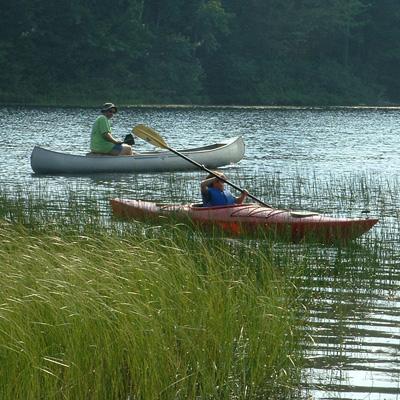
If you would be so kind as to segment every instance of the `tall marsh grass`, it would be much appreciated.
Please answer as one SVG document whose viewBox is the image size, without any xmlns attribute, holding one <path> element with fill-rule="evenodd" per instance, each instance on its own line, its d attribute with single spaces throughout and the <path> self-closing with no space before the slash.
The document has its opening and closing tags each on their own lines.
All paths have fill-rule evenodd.
<svg viewBox="0 0 400 400">
<path fill-rule="evenodd" d="M 361 211 L 369 209 L 372 216 L 380 218 L 380 224 L 362 238 L 343 247 L 325 247 L 310 243 L 297 245 L 255 240 L 229 240 L 213 236 L 207 237 L 178 223 L 156 226 L 139 223 L 127 223 L 111 219 L 107 195 L 69 191 L 58 194 L 25 190 L 9 191 L 0 188 L 0 363 L 0 399 L 279 399 L 302 398 L 305 384 L 302 367 L 314 365 L 313 357 L 306 361 L 307 354 L 322 351 L 336 337 L 339 345 L 347 331 L 335 331 L 336 321 L 362 321 L 373 305 L 398 287 L 398 239 L 400 232 L 397 207 L 400 192 L 398 182 L 366 174 L 321 179 L 317 175 L 295 176 L 290 180 L 274 174 L 257 177 L 230 178 L 267 202 L 278 206 L 320 210 L 335 215 L 360 216 Z M 183 202 L 193 200 L 193 176 L 183 175 L 165 182 L 165 177 L 154 177 L 157 190 L 149 200 L 169 201 L 179 198 Z M 139 178 L 133 196 L 122 192 L 115 196 L 142 198 L 139 188 L 149 186 Z M 331 360 L 327 355 L 327 377 Z"/>
<path fill-rule="evenodd" d="M 0 398 L 11 399 L 280 399 L 296 398 L 298 392 L 301 362 L 301 300 L 293 281 L 272 266 L 266 253 L 228 241 L 191 235 L 183 226 L 146 230 L 141 227 L 104 224 L 96 212 L 87 212 L 71 200 L 69 210 L 58 218 L 55 212 L 33 198 L 14 203 L 4 196 L 1 200 L 0 241 L 1 278 L 0 305 Z M 12 203 L 16 207 L 11 210 L 3 207 Z"/>
</svg>

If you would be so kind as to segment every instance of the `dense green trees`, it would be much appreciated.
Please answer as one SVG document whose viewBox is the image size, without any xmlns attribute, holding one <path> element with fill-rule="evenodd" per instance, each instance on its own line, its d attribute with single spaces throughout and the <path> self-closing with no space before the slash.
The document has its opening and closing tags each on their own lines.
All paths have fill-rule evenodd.
<svg viewBox="0 0 400 400">
<path fill-rule="evenodd" d="M 400 84 L 397 78 L 400 56 L 400 6 L 397 0 L 117 0 L 111 3 L 104 0 L 54 0 L 48 3 L 41 0 L 15 0 L 2 7 L 0 18 L 0 65 L 1 69 L 0 102 L 59 103 L 97 103 L 107 99 L 120 102 L 143 103 L 286 104 L 379 104 L 400 102 Z"/>
</svg>

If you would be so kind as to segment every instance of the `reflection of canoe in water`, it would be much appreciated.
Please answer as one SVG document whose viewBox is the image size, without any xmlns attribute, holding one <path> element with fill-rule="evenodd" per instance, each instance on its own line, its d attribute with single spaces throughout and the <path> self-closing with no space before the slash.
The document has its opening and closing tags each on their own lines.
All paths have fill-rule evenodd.
<svg viewBox="0 0 400 400">
<path fill-rule="evenodd" d="M 155 151 L 138 153 L 132 156 L 83 155 L 76 155 L 52 151 L 36 146 L 33 150 L 31 156 L 31 166 L 34 172 L 40 174 L 79 174 L 102 173 L 123 173 L 177 171 L 193 170 L 198 168 L 181 157 L 167 150 L 163 151 Z M 242 137 L 235 137 L 222 142 L 206 146 L 180 150 L 180 152 L 200 164 L 210 168 L 215 168 L 240 161 L 244 157 L 245 147 Z"/>
<path fill-rule="evenodd" d="M 181 205 L 177 204 L 161 205 L 155 203 L 137 200 L 112 199 L 111 204 L 114 215 L 124 218 L 130 218 L 143 221 L 168 217 L 178 220 L 189 220 L 202 227 L 217 228 L 234 235 L 250 235 L 267 233 L 285 239 L 297 242 L 306 239 L 310 239 L 327 243 L 354 239 L 371 229 L 378 221 L 377 219 L 366 219 L 336 218 L 310 212 L 281 210 L 252 204 L 212 207 L 203 207 L 199 205 Z"/>
</svg>

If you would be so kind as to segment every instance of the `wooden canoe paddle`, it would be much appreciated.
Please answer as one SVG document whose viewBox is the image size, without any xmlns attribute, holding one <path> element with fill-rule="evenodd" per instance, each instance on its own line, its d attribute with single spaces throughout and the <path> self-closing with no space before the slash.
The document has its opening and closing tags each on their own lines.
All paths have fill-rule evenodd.
<svg viewBox="0 0 400 400">
<path fill-rule="evenodd" d="M 132 128 L 132 133 L 149 143 L 157 147 L 166 149 L 183 158 L 194 165 L 226 183 L 237 190 L 242 192 L 245 190 L 226 179 L 216 174 L 205 166 L 200 164 L 188 157 L 182 153 L 168 146 L 164 139 L 153 129 L 143 124 L 140 124 Z M 281 209 L 282 211 L 286 211 L 290 212 L 293 217 L 301 218 L 310 216 L 319 215 L 319 213 L 310 211 L 302 211 L 304 210 L 295 211 L 287 209 Z M 248 193 L 248 196 L 260 204 L 266 207 L 270 208 L 274 208 L 274 207 L 266 203 L 252 194 Z"/>
</svg>

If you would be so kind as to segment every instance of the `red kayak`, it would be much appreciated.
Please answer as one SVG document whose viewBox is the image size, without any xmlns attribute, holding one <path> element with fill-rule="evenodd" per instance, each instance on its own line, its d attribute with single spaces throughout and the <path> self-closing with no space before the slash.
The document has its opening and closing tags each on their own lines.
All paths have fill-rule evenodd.
<svg viewBox="0 0 400 400">
<path fill-rule="evenodd" d="M 296 242 L 309 238 L 322 242 L 329 243 L 354 239 L 371 229 L 378 221 L 378 219 L 368 218 L 337 218 L 311 212 L 283 210 L 265 207 L 255 204 L 248 204 L 211 207 L 204 207 L 200 204 L 159 204 L 151 202 L 137 200 L 111 199 L 111 207 L 115 216 L 145 221 L 168 217 L 178 220 L 189 220 L 202 227 L 221 229 L 227 233 L 237 235 L 272 234 Z"/>
</svg>

